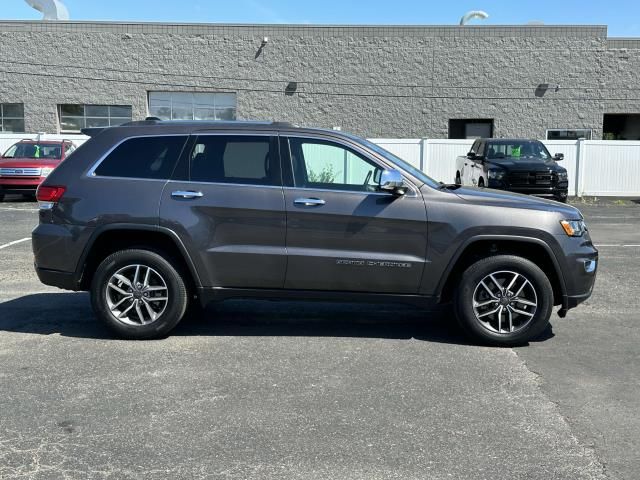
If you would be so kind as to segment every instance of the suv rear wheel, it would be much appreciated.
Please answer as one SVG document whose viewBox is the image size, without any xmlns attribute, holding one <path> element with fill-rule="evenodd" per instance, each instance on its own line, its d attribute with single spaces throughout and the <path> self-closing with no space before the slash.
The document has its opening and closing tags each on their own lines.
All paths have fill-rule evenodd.
<svg viewBox="0 0 640 480">
<path fill-rule="evenodd" d="M 466 332 L 485 343 L 500 346 L 513 346 L 520 345 L 539 336 L 548 325 L 553 306 L 553 291 L 550 281 L 542 270 L 529 260 L 515 256 L 501 255 L 490 257 L 477 261 L 464 272 L 456 295 L 455 308 L 458 321 Z"/>
<path fill-rule="evenodd" d="M 93 278 L 91 286 L 91 301 L 94 312 L 102 321 L 120 336 L 127 339 L 148 339 L 162 337 L 169 333 L 182 319 L 187 308 L 188 298 L 184 280 L 176 268 L 158 253 L 146 250 L 135 249 L 119 251 L 106 258 L 99 266 Z"/>
</svg>

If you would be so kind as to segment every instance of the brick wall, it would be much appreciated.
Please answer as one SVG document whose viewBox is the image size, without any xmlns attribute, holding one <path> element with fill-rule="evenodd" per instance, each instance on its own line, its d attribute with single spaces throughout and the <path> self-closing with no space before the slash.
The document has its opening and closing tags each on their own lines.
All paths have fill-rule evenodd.
<svg viewBox="0 0 640 480">
<path fill-rule="evenodd" d="M 466 27 L 304 26 L 181 25 L 72 22 L 0 22 L 0 102 L 24 102 L 27 131 L 58 132 L 57 105 L 62 103 L 131 104 L 135 120 L 147 116 L 147 91 L 157 90 L 237 92 L 239 119 L 284 120 L 308 126 L 337 127 L 368 137 L 447 137 L 449 118 L 494 118 L 496 136 L 543 137 L 547 128 L 592 128 L 596 139 L 601 137 L 603 113 L 640 113 L 640 42 L 636 39 L 607 39 L 606 27 L 523 26 L 519 27 L 470 26 Z M 560 91 L 549 90 L 542 96 L 536 96 L 536 88 L 543 83 L 560 84 Z M 288 83 L 299 82 L 296 93 L 284 94 Z M 270 37 L 265 48 L 259 49 L 264 36 Z"/>
</svg>

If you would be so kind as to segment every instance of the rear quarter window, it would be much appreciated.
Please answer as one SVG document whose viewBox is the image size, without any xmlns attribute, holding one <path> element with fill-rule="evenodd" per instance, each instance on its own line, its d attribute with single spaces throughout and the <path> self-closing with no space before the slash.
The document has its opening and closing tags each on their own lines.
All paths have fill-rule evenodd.
<svg viewBox="0 0 640 480">
<path fill-rule="evenodd" d="M 155 136 L 128 139 L 115 148 L 100 164 L 94 171 L 94 175 L 99 176 L 152 179 L 169 179 L 188 137 L 184 136 Z"/>
</svg>

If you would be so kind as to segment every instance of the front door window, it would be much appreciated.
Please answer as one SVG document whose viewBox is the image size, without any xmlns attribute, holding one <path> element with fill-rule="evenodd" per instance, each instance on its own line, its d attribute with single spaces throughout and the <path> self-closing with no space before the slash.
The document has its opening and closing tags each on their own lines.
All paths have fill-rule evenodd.
<svg viewBox="0 0 640 480">
<path fill-rule="evenodd" d="M 364 192 L 376 192 L 382 168 L 350 149 L 341 145 L 319 140 L 312 139 L 290 138 L 291 157 L 294 175 L 295 186 L 301 188 L 308 188 L 355 191 Z"/>
</svg>

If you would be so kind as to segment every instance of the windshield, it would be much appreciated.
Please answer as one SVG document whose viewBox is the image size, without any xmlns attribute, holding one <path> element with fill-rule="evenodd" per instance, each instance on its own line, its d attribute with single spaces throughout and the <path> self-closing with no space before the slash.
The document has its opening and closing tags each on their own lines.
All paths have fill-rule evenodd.
<svg viewBox="0 0 640 480">
<path fill-rule="evenodd" d="M 493 159 L 508 158 L 512 159 L 527 158 L 535 158 L 547 160 L 552 158 L 545 146 L 540 141 L 502 141 L 500 142 L 489 142 L 486 157 L 488 159 Z"/>
<path fill-rule="evenodd" d="M 357 140 L 365 145 L 369 148 L 412 175 L 421 181 L 427 184 L 433 188 L 438 188 L 439 182 L 433 179 L 420 170 L 404 160 L 376 144 L 364 139 L 357 137 Z"/>
<path fill-rule="evenodd" d="M 5 158 L 43 159 L 61 159 L 61 144 L 33 143 L 18 143 L 9 148 L 3 156 Z"/>
</svg>

